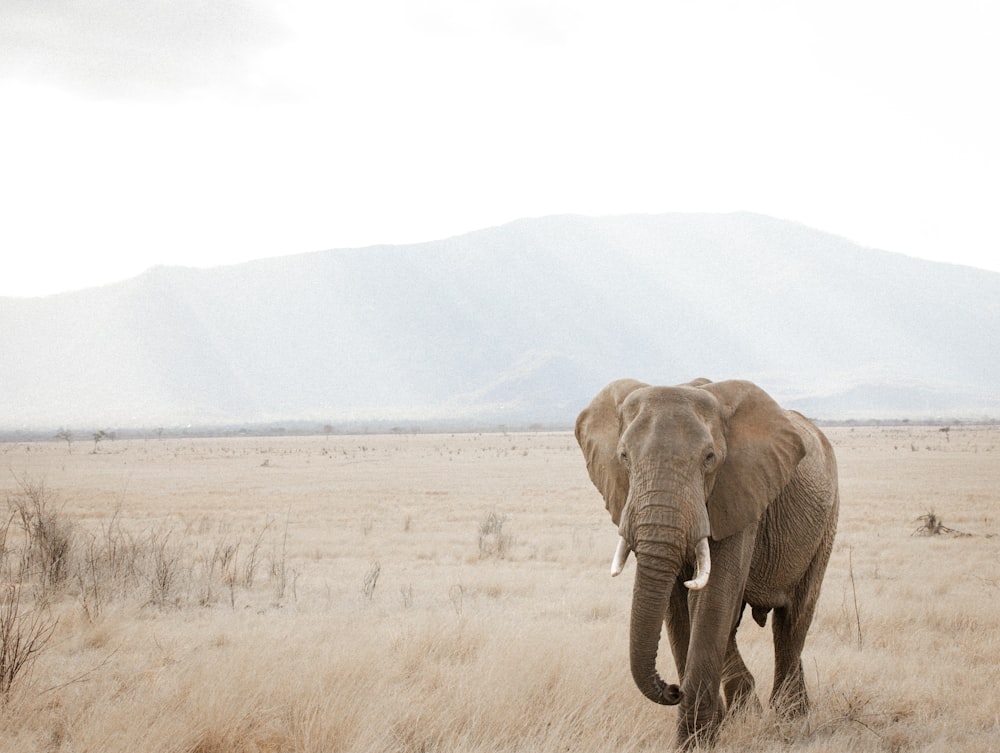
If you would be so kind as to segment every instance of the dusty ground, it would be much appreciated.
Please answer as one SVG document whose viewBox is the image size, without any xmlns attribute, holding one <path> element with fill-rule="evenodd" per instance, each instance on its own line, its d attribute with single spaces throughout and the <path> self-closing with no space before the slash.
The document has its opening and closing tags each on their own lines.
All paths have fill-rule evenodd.
<svg viewBox="0 0 1000 753">
<path fill-rule="evenodd" d="M 0 751 L 632 751 L 663 750 L 672 738 L 674 711 L 647 703 L 632 686 L 625 653 L 632 566 L 617 580 L 607 575 L 616 535 L 570 433 L 102 441 L 96 454 L 91 443 L 0 443 L 0 511 L 7 511 L 1 577 L 9 601 L 17 594 L 22 629 L 32 615 L 53 630 L 0 703 Z M 770 716 L 732 719 L 723 730 L 719 750 L 886 751 L 1000 751 L 1000 429 L 977 427 L 828 428 L 841 468 L 842 513 L 838 538 L 804 659 L 814 709 L 806 720 L 788 724 Z M 42 572 L 38 555 L 21 570 L 26 539 L 19 511 L 39 501 L 70 544 L 58 572 Z M 771 677 L 770 633 L 747 620 L 738 638 L 764 698 Z M 938 535 L 913 535 L 933 510 Z M 665 644 L 661 673 L 675 674 Z"/>
</svg>

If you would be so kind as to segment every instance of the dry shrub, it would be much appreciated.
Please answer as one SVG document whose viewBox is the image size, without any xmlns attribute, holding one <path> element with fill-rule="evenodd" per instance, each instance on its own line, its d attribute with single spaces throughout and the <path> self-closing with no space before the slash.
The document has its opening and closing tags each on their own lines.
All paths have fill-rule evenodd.
<svg viewBox="0 0 1000 753">
<path fill-rule="evenodd" d="M 270 528 L 269 521 L 258 532 L 252 532 L 248 546 L 242 536 L 232 536 L 228 526 L 220 526 L 215 538 L 205 546 L 178 532 L 169 524 L 162 524 L 144 532 L 133 532 L 121 524 L 119 507 L 107 523 L 102 523 L 100 535 L 89 537 L 73 564 L 81 608 L 90 619 L 97 619 L 112 602 L 138 599 L 142 604 L 159 608 L 178 608 L 194 603 L 202 607 L 215 605 L 225 593 L 231 607 L 235 608 L 238 593 L 249 593 L 254 587 L 264 536 Z M 285 595 L 287 574 L 284 553 L 275 556 L 270 573 L 272 579 L 281 579 L 276 589 L 279 602 Z"/>
<path fill-rule="evenodd" d="M 56 626 L 56 620 L 50 616 L 48 604 L 55 588 L 63 585 L 68 577 L 70 555 L 75 531 L 73 525 L 53 503 L 43 484 L 34 482 L 25 476 L 17 479 L 17 488 L 7 499 L 9 513 L 0 529 L 0 705 L 6 705 L 16 684 L 27 675 L 50 639 Z"/>
<path fill-rule="evenodd" d="M 25 475 L 17 479 L 18 487 L 13 494 L 8 496 L 8 505 L 22 529 L 25 545 L 22 554 L 25 566 L 29 572 L 38 576 L 43 587 L 52 588 L 64 585 L 70 574 L 70 558 L 76 531 L 74 525 L 64 514 L 47 491 L 43 482 L 36 482 Z"/>
<path fill-rule="evenodd" d="M 24 609 L 21 602 L 22 586 L 17 583 L 0 584 L 0 706 L 7 701 L 16 681 L 28 673 L 32 665 L 51 637 L 56 624 L 43 607 L 38 605 L 33 609 Z"/>
<path fill-rule="evenodd" d="M 504 531 L 504 526 L 507 521 L 507 517 L 494 511 L 489 512 L 485 519 L 479 524 L 478 535 L 478 546 L 480 558 L 491 558 L 504 559 L 509 552 L 514 542 L 513 536 Z"/>
<path fill-rule="evenodd" d="M 363 579 L 362 586 L 362 593 L 365 599 L 369 601 L 373 599 L 374 593 L 381 574 L 382 568 L 380 563 L 376 561 L 371 563 L 367 572 Z"/>
<path fill-rule="evenodd" d="M 947 535 L 963 537 L 972 535 L 943 525 L 943 521 L 932 509 L 927 513 L 917 518 L 921 525 L 914 531 L 912 535 L 919 536 L 934 536 Z"/>
</svg>

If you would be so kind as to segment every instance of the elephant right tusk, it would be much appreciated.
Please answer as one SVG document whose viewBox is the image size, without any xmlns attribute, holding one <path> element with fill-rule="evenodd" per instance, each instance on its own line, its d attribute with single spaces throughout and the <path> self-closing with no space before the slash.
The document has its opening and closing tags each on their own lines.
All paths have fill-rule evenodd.
<svg viewBox="0 0 1000 753">
<path fill-rule="evenodd" d="M 611 574 L 614 578 L 621 573 L 623 569 L 630 552 L 630 549 L 624 538 L 620 536 L 619 541 L 614 556 L 611 567 Z"/>
<path fill-rule="evenodd" d="M 703 588 L 707 585 L 711 569 L 711 559 L 708 542 L 708 538 L 703 538 L 696 544 L 696 568 L 695 577 L 691 580 L 685 581 L 684 586 L 691 590 L 699 590 Z"/>
</svg>

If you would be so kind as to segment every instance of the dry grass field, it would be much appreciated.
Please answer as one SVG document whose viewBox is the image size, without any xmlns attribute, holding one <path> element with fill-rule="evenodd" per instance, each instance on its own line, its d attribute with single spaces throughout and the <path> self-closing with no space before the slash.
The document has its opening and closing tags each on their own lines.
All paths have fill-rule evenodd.
<svg viewBox="0 0 1000 753">
<path fill-rule="evenodd" d="M 0 443 L 0 751 L 223 753 L 501 751 L 619 753 L 670 749 L 676 711 L 646 702 L 633 686 L 627 665 L 627 622 L 634 564 L 617 580 L 607 574 L 616 537 L 571 433 L 284 438 L 166 439 L 91 442 Z M 807 718 L 787 723 L 769 713 L 727 720 L 717 750 L 1000 752 L 1000 429 L 979 427 L 828 428 L 840 461 L 842 505 L 839 533 L 804 659 L 813 708 Z M 772 670 L 770 632 L 747 619 L 740 629 L 740 645 L 766 699 Z M 676 677 L 665 640 L 660 663 L 665 678 Z"/>
</svg>

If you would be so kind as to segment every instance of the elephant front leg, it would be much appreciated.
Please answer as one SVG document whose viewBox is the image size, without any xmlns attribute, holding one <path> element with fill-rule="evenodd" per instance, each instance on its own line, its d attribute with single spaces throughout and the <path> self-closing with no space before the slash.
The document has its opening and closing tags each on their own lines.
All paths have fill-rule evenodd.
<svg viewBox="0 0 1000 753">
<path fill-rule="evenodd" d="M 720 691 L 720 686 L 726 642 L 724 637 L 718 641 L 713 640 L 704 627 L 691 642 L 686 671 L 681 684 L 682 697 L 678 710 L 677 743 L 684 748 L 699 745 L 712 745 L 725 714 L 725 706 Z"/>
<path fill-rule="evenodd" d="M 678 674 L 678 684 L 683 681 L 685 674 L 691 629 L 690 617 L 688 612 L 687 589 L 682 585 L 687 576 L 681 576 L 676 580 L 669 600 L 665 622 L 668 638 Z"/>
<path fill-rule="evenodd" d="M 688 593 L 688 610 L 690 617 L 690 635 L 686 668 L 681 685 L 683 696 L 679 709 L 678 726 L 678 743 L 685 747 L 694 744 L 711 744 L 727 711 L 719 689 L 728 661 L 734 658 L 743 664 L 735 650 L 734 633 L 743 604 L 743 592 L 751 558 L 753 538 L 757 529 L 755 525 L 721 542 L 711 542 L 712 575 L 705 590 Z M 735 673 L 743 678 L 737 682 L 745 689 L 748 671 Z"/>
</svg>

